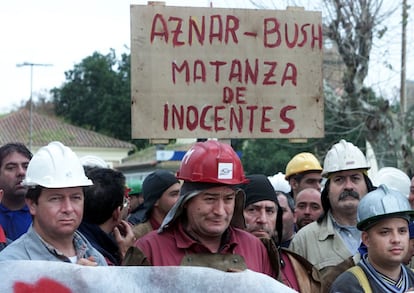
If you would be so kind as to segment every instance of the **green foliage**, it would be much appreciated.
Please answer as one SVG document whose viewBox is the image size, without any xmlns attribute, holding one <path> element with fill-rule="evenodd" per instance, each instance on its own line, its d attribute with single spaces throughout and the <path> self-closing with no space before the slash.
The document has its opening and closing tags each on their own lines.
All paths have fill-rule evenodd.
<svg viewBox="0 0 414 293">
<path fill-rule="evenodd" d="M 105 55 L 96 52 L 84 59 L 71 70 L 65 72 L 66 82 L 59 88 L 55 88 L 51 90 L 56 115 L 60 116 L 72 124 L 113 137 L 126 141 L 130 141 L 136 144 L 140 148 L 144 147 L 148 144 L 148 140 L 137 140 L 131 141 L 131 111 L 130 107 L 131 103 L 130 86 L 130 56 L 127 54 L 122 54 L 121 59 L 117 59 L 115 52 L 112 49 L 109 54 Z"/>
<path fill-rule="evenodd" d="M 286 165 L 293 155 L 306 149 L 306 146 L 299 144 L 291 144 L 285 139 L 255 139 L 246 141 L 241 158 L 246 174 L 263 174 L 270 176 L 275 174 L 280 171 L 284 173 Z"/>
</svg>

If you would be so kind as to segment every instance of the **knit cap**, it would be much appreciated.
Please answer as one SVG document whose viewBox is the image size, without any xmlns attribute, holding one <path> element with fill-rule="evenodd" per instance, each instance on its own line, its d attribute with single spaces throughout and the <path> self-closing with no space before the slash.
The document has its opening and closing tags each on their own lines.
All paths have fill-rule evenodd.
<svg viewBox="0 0 414 293">
<path fill-rule="evenodd" d="M 245 177 L 250 180 L 249 183 L 245 184 L 241 186 L 245 193 L 246 197 L 245 203 L 245 207 L 249 206 L 249 205 L 260 201 L 269 200 L 278 203 L 276 195 L 272 185 L 269 180 L 265 175 L 261 174 L 257 174 L 253 175 L 249 175 Z"/>
</svg>

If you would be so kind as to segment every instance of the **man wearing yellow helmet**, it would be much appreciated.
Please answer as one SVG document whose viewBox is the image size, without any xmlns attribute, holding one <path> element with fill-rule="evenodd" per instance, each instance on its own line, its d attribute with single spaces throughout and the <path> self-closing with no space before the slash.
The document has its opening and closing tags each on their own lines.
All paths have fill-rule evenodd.
<svg viewBox="0 0 414 293">
<path fill-rule="evenodd" d="M 306 152 L 302 152 L 294 156 L 288 163 L 286 167 L 285 176 L 289 183 L 291 187 L 291 195 L 295 201 L 298 193 L 302 190 L 306 188 L 313 188 L 319 190 L 321 189 L 322 175 L 321 177 L 322 168 L 317 158 L 311 153 Z"/>
</svg>

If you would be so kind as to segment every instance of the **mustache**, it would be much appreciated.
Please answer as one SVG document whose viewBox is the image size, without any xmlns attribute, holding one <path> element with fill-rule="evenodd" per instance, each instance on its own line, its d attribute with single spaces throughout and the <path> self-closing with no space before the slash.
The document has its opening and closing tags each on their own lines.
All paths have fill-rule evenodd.
<svg viewBox="0 0 414 293">
<path fill-rule="evenodd" d="M 359 199 L 360 198 L 359 194 L 355 191 L 345 190 L 347 191 L 342 192 L 339 197 L 339 200 L 342 200 L 346 198 L 347 197 L 353 197 L 351 198 Z"/>
<path fill-rule="evenodd" d="M 271 229 L 270 229 L 264 225 L 257 225 L 259 224 L 254 225 L 250 224 L 246 224 L 246 229 L 250 229 L 252 231 L 250 232 L 259 231 L 264 231 L 268 233 L 272 232 L 271 231 Z"/>
</svg>

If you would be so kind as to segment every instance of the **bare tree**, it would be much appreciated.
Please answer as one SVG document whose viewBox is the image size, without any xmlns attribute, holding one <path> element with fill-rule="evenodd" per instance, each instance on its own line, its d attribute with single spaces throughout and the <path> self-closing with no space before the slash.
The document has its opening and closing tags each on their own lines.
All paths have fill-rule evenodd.
<svg viewBox="0 0 414 293">
<path fill-rule="evenodd" d="M 363 87 L 363 83 L 368 74 L 370 56 L 375 34 L 379 39 L 383 36 L 387 29 L 387 27 L 380 25 L 395 11 L 396 7 L 390 9 L 384 12 L 381 8 L 383 5 L 383 0 L 323 0 L 324 6 L 324 34 L 337 45 L 338 51 L 346 67 L 343 79 L 344 89 L 347 96 L 350 100 L 349 105 L 352 110 L 362 109 L 359 96 Z"/>
<path fill-rule="evenodd" d="M 377 155 L 379 167 L 386 165 L 391 166 L 397 166 L 405 170 L 410 176 L 413 169 L 412 164 L 411 143 L 405 139 L 413 127 L 412 123 L 407 125 L 407 119 L 396 108 L 391 106 L 388 100 L 377 96 L 372 90 L 364 87 L 364 82 L 367 77 L 369 70 L 371 52 L 376 43 L 385 36 L 389 29 L 387 20 L 401 7 L 401 3 L 396 3 L 392 1 L 374 0 L 324 0 L 306 2 L 297 0 L 284 2 L 286 6 L 304 6 L 308 9 L 314 9 L 322 11 L 325 43 L 333 44 L 341 58 L 344 66 L 342 79 L 343 91 L 339 96 L 333 99 L 333 95 L 326 95 L 325 108 L 332 117 L 325 116 L 325 127 L 327 134 L 326 140 L 332 133 L 331 140 L 339 135 L 344 136 L 354 132 L 354 138 L 361 145 L 363 141 L 367 140 L 372 144 Z M 251 3 L 261 8 L 263 1 L 251 0 Z M 279 8 L 283 5 L 278 1 Z M 309 2 L 314 6 L 309 8 Z M 273 3 L 271 9 L 276 7 Z"/>
</svg>

